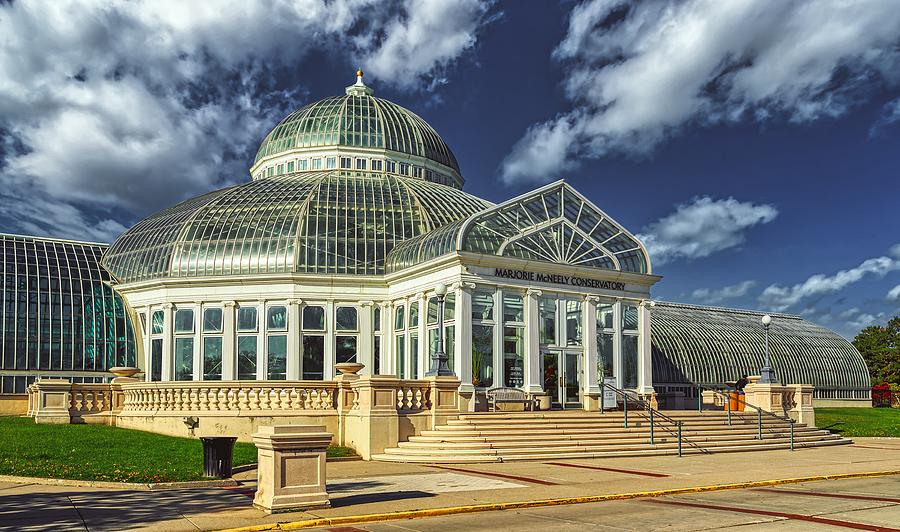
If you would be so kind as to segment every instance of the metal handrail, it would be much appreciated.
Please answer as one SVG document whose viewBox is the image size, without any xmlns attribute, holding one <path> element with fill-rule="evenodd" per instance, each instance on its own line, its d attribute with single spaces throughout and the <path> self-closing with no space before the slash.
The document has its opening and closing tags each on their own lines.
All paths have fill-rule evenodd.
<svg viewBox="0 0 900 532">
<path fill-rule="evenodd" d="M 676 426 L 677 432 L 673 433 L 668 427 L 662 427 L 670 433 L 677 436 L 678 450 L 678 456 L 681 457 L 682 453 L 683 442 L 708 454 L 709 451 L 683 438 L 683 421 L 674 419 L 666 415 L 654 408 L 646 401 L 636 396 L 631 396 L 625 391 L 605 382 L 601 382 L 600 407 L 601 414 L 604 412 L 603 397 L 603 389 L 608 388 L 623 398 L 624 428 L 628 428 L 628 401 L 631 400 L 637 403 L 641 406 L 648 412 L 650 424 L 650 445 L 655 445 L 655 422 L 654 417 L 657 416 Z"/>
<path fill-rule="evenodd" d="M 794 424 L 796 423 L 789 415 L 781 416 L 772 412 L 746 402 L 742 397 L 735 398 L 739 403 L 749 407 L 757 411 L 757 439 L 762 441 L 762 415 L 764 414 L 781 421 L 788 421 L 790 430 L 790 450 L 794 451 Z M 727 423 L 731 427 L 731 404 L 732 396 L 725 393 L 718 389 L 707 386 L 697 385 L 698 391 L 698 411 L 703 412 L 703 404 L 702 391 L 710 391 L 723 397 L 727 412 Z"/>
</svg>

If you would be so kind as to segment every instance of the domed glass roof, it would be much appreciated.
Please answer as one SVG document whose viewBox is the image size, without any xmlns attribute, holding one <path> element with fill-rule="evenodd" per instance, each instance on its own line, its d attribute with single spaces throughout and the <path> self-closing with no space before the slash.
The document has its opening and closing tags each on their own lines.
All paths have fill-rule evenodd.
<svg viewBox="0 0 900 532">
<path fill-rule="evenodd" d="M 439 165 L 461 179 L 459 165 L 451 150 L 434 129 L 424 120 L 413 112 L 390 101 L 373 96 L 373 90 L 362 83 L 362 73 L 358 72 L 357 84 L 348 87 L 344 96 L 331 97 L 305 106 L 287 116 L 265 137 L 257 153 L 251 173 L 254 174 L 262 161 L 266 161 L 296 150 L 325 147 L 381 150 L 398 155 L 400 160 L 409 160 L 408 156 L 416 156 Z"/>
<path fill-rule="evenodd" d="M 327 171 L 300 173 L 255 180 L 188 200 L 151 216 L 125 232 L 103 256 L 102 265 L 122 283 L 152 279 L 297 272 L 308 273 L 370 275 L 384 273 L 384 259 L 397 242 L 426 233 L 435 228 L 467 217 L 493 205 L 459 189 L 419 179 L 374 172 Z"/>
</svg>

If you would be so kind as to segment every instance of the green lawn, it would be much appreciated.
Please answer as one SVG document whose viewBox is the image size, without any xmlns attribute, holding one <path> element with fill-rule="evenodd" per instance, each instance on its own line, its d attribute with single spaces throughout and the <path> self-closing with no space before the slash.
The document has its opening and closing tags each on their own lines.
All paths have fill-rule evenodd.
<svg viewBox="0 0 900 532">
<path fill-rule="evenodd" d="M 174 437 L 101 425 L 38 425 L 31 418 L 10 417 L 0 417 L 0 474 L 7 475 L 124 482 L 167 482 L 197 480 L 203 479 L 202 445 L 199 439 Z M 257 462 L 257 453 L 254 444 L 237 442 L 234 448 L 233 462 L 235 466 Z M 354 454 L 352 450 L 340 447 L 328 449 L 328 456 L 345 456 Z"/>
<path fill-rule="evenodd" d="M 900 409 L 894 408 L 815 408 L 816 426 L 823 428 L 827 428 L 848 437 L 900 437 Z"/>
</svg>

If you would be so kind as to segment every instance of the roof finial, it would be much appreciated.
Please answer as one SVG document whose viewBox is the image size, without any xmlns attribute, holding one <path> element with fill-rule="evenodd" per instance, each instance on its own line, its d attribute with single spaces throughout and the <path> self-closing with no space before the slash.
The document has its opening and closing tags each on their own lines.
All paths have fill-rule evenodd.
<svg viewBox="0 0 900 532">
<path fill-rule="evenodd" d="M 360 96 L 367 95 L 371 95 L 375 92 L 363 83 L 364 72 L 359 68 L 357 68 L 356 73 L 357 78 L 355 84 L 346 88 L 346 93 L 349 95 Z"/>
</svg>

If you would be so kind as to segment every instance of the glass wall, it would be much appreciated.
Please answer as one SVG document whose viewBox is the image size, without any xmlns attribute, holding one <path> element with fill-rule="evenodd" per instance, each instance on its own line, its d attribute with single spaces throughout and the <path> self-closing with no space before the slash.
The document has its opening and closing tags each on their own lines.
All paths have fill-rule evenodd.
<svg viewBox="0 0 900 532">
<path fill-rule="evenodd" d="M 495 319 L 494 302 L 495 294 L 490 292 L 473 292 L 472 298 L 472 384 L 476 387 L 489 388 L 494 386 L 494 337 Z"/>
<path fill-rule="evenodd" d="M 54 371 L 79 372 L 106 378 L 105 371 L 112 366 L 137 366 L 133 325 L 122 298 L 106 283 L 111 280 L 108 272 L 100 267 L 100 256 L 107 246 L 101 245 L 0 234 L 0 377 L 8 369 L 16 372 L 15 378 L 4 380 L 0 393 L 22 393 L 36 375 Z"/>
<path fill-rule="evenodd" d="M 302 341 L 303 353 L 301 361 L 301 380 L 324 380 L 325 353 L 326 309 L 321 305 L 305 305 L 302 311 Z"/>
<path fill-rule="evenodd" d="M 622 304 L 622 362 L 623 366 L 622 377 L 622 385 L 626 388 L 636 388 L 638 379 L 638 310 L 636 306 L 629 304 Z"/>
</svg>

